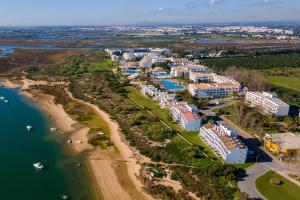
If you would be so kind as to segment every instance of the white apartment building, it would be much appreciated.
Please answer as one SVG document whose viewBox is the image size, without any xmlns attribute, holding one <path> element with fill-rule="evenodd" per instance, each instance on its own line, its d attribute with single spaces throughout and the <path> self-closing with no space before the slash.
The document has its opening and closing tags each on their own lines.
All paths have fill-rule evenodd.
<svg viewBox="0 0 300 200">
<path fill-rule="evenodd" d="M 174 105 L 176 104 L 176 99 L 177 95 L 175 94 L 171 94 L 167 92 L 161 92 L 160 95 L 160 107 L 163 108 L 170 108 Z"/>
<path fill-rule="evenodd" d="M 175 66 L 171 68 L 171 75 L 175 77 L 190 77 L 188 76 L 192 73 L 207 73 L 209 72 L 207 67 L 200 65 L 196 65 L 191 63 L 180 66 Z"/>
<path fill-rule="evenodd" d="M 160 90 L 153 85 L 140 85 L 141 91 L 141 93 L 152 98 L 153 99 L 159 99 L 161 91 L 160 93 Z"/>
<path fill-rule="evenodd" d="M 233 84 L 213 83 L 209 84 L 205 83 L 199 83 L 197 84 L 189 84 L 189 93 L 198 98 L 213 97 L 223 97 L 230 96 L 234 93 L 232 92 L 236 92 L 238 93 L 240 89 L 240 84 Z"/>
<path fill-rule="evenodd" d="M 149 48 L 150 52 L 156 53 L 160 55 L 164 55 L 167 56 L 171 54 L 171 53 L 170 49 L 164 48 L 150 48 L 150 50 Z"/>
<path fill-rule="evenodd" d="M 136 55 L 135 57 L 134 53 L 125 53 L 124 52 L 123 57 L 126 61 L 132 61 L 136 59 Z"/>
<path fill-rule="evenodd" d="M 154 78 L 159 78 L 157 79 L 161 78 L 163 79 L 166 78 L 170 78 L 171 76 L 170 74 L 160 67 L 155 67 L 155 68 L 150 70 L 151 72 L 151 77 Z"/>
<path fill-rule="evenodd" d="M 197 131 L 200 129 L 202 122 L 202 120 L 200 116 L 196 113 L 197 109 L 195 106 L 188 105 L 187 103 L 183 102 L 182 103 L 178 103 L 172 106 L 171 109 L 171 113 L 174 120 L 175 121 L 180 124 L 183 129 L 187 131 Z"/>
<path fill-rule="evenodd" d="M 240 85 L 240 83 L 231 77 L 218 75 L 214 73 L 213 76 L 213 82 L 227 84 L 233 84 Z"/>
<path fill-rule="evenodd" d="M 215 154 L 221 158 L 225 163 L 232 164 L 246 163 L 248 149 L 246 145 L 236 138 L 231 136 L 231 131 L 225 127 L 223 127 L 225 126 L 205 124 L 207 125 L 203 125 L 200 129 L 199 136 L 203 142 L 207 144 Z"/>
<path fill-rule="evenodd" d="M 202 71 L 204 72 L 199 71 L 195 71 L 189 70 L 191 71 L 189 75 L 189 79 L 195 83 L 207 82 L 211 82 L 227 84 L 235 84 L 239 85 L 239 82 L 235 80 L 231 77 L 218 75 L 215 73 L 208 73 L 208 71 Z"/>
<path fill-rule="evenodd" d="M 247 92 L 245 96 L 245 102 L 249 104 L 249 105 L 253 107 L 257 107 L 261 109 L 262 111 L 262 113 L 269 114 L 273 114 L 276 116 L 287 116 L 289 113 L 289 108 L 290 106 L 278 98 L 277 99 L 277 95 L 274 93 L 262 92 Z"/>
<path fill-rule="evenodd" d="M 195 83 L 208 83 L 213 82 L 214 78 L 213 73 L 209 73 L 197 72 L 190 72 L 189 75 L 189 79 Z"/>
<path fill-rule="evenodd" d="M 188 77 L 189 74 L 185 67 L 179 66 L 177 67 L 172 67 L 170 72 L 171 76 L 176 77 Z"/>
<path fill-rule="evenodd" d="M 163 63 L 164 61 L 163 57 L 155 53 L 150 53 L 144 57 L 139 63 L 140 66 L 144 68 L 150 68 L 154 66 L 154 65 L 159 63 Z"/>
<path fill-rule="evenodd" d="M 127 52 L 123 53 L 123 58 L 127 61 L 132 61 L 138 59 L 142 59 L 149 54 L 147 53 L 149 52 L 137 52 L 129 51 L 131 52 Z"/>
</svg>

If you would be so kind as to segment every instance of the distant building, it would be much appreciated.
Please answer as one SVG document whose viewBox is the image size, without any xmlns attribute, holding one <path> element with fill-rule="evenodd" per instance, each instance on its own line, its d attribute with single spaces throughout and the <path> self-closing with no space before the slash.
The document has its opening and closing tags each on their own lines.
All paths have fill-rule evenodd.
<svg viewBox="0 0 300 200">
<path fill-rule="evenodd" d="M 226 127 L 221 125 L 215 125 L 205 124 L 207 125 L 203 125 L 200 129 L 199 136 L 203 142 L 207 144 L 215 154 L 219 156 L 224 162 L 230 164 L 234 164 L 245 163 L 247 159 L 247 154 L 248 150 L 247 146 L 238 139 L 233 135 L 232 136 L 232 131 Z"/>
<path fill-rule="evenodd" d="M 183 103 L 178 103 L 172 106 L 171 109 L 171 113 L 174 120 L 175 121 L 180 124 L 183 129 L 187 131 L 199 131 L 200 128 L 202 123 L 202 119 L 196 112 L 198 109 L 194 106 L 188 105 L 187 103 L 181 102 Z"/>
<path fill-rule="evenodd" d="M 140 71 L 140 69 L 136 66 L 121 66 L 119 67 L 122 73 L 125 74 L 132 74 L 139 73 Z"/>
<path fill-rule="evenodd" d="M 278 98 L 276 97 L 278 96 L 274 93 L 262 92 L 247 92 L 245 96 L 245 102 L 251 106 L 260 108 L 263 114 L 273 114 L 276 116 L 287 116 L 289 113 L 289 108 L 290 106 Z"/>
<path fill-rule="evenodd" d="M 156 53 L 160 55 L 167 56 L 169 56 L 171 53 L 170 49 L 164 48 L 150 48 L 150 50 L 149 48 L 150 52 Z"/>
<path fill-rule="evenodd" d="M 135 57 L 134 53 L 125 53 L 124 52 L 123 57 L 126 61 L 132 61 L 136 59 L 136 55 Z"/>
<path fill-rule="evenodd" d="M 186 70 L 186 68 L 179 66 L 181 67 L 172 67 L 171 70 L 170 74 L 174 77 L 188 77 L 189 73 L 188 74 L 188 70 Z"/>
<path fill-rule="evenodd" d="M 163 108 L 171 108 L 174 104 L 175 106 L 176 100 L 177 95 L 175 94 L 170 93 L 166 92 L 161 92 L 160 95 L 160 107 Z"/>
<path fill-rule="evenodd" d="M 278 134 L 275 134 L 269 135 L 264 138 L 264 147 L 270 151 L 280 156 L 280 159 L 284 158 L 291 159 L 300 160 L 300 135 L 296 135 L 292 133 L 282 133 Z"/>
<path fill-rule="evenodd" d="M 171 77 L 170 74 L 160 67 L 155 67 L 154 69 L 150 70 L 152 74 L 151 75 L 152 78 L 169 78 Z"/>
<path fill-rule="evenodd" d="M 209 83 L 213 81 L 214 79 L 213 74 L 211 73 L 195 72 L 190 72 L 189 75 L 189 79 L 195 83 Z"/>
<path fill-rule="evenodd" d="M 201 65 L 197 65 L 192 63 L 186 63 L 188 64 L 177 65 L 179 66 L 173 64 L 173 67 L 171 69 L 171 75 L 175 77 L 190 77 L 188 76 L 192 73 L 207 73 L 209 72 L 207 67 Z"/>
<path fill-rule="evenodd" d="M 153 99 L 159 99 L 161 91 L 160 93 L 160 90 L 153 85 L 142 85 L 140 86 L 141 88 L 141 93 L 152 98 Z"/>
<path fill-rule="evenodd" d="M 157 64 L 161 63 L 165 62 L 164 61 L 163 57 L 155 53 L 149 53 L 148 55 L 144 56 L 140 62 L 139 63 L 140 66 L 144 68 L 150 68 Z"/>
<path fill-rule="evenodd" d="M 197 84 L 189 84 L 189 93 L 196 97 L 200 98 L 211 97 L 223 97 L 230 96 L 235 92 L 237 92 L 238 93 L 240 89 L 240 85 L 234 84 L 213 83 L 199 83 Z"/>
</svg>

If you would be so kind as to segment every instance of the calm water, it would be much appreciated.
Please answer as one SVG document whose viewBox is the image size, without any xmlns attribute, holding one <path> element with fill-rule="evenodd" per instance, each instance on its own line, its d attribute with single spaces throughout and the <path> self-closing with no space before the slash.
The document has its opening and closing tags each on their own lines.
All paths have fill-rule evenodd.
<svg viewBox="0 0 300 200">
<path fill-rule="evenodd" d="M 212 39 L 200 39 L 196 40 L 196 43 L 203 44 L 233 44 L 240 43 L 240 41 L 236 40 L 228 40 Z"/>
<path fill-rule="evenodd" d="M 91 188 L 91 178 L 87 167 L 81 167 L 79 168 L 75 165 L 80 162 L 85 166 L 85 163 L 78 156 L 74 156 L 66 147 L 62 148 L 66 144 L 66 138 L 60 135 L 50 132 L 50 125 L 45 116 L 26 99 L 20 96 L 16 90 L 0 88 L 0 96 L 3 96 L 10 101 L 6 105 L 3 100 L 0 100 L 0 158 L 1 162 L 0 167 L 0 200 L 50 200 L 61 199 L 58 195 L 65 194 L 74 199 L 94 199 L 95 192 Z M 48 164 L 48 169 L 40 171 L 33 168 L 33 163 L 38 161 Z M 29 124 L 33 126 L 33 130 L 29 133 L 24 126 Z"/>
</svg>

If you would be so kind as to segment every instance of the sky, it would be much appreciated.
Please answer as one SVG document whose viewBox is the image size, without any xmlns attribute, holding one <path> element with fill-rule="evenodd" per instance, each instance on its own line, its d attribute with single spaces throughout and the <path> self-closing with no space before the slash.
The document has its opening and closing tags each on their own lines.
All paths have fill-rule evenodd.
<svg viewBox="0 0 300 200">
<path fill-rule="evenodd" d="M 133 24 L 146 22 L 167 23 L 198 23 L 221 22 L 240 22 L 263 21 L 280 21 L 295 20 L 300 21 L 300 0 L 0 0 L 0 26 L 26 26 L 49 25 L 114 25 Z"/>
</svg>

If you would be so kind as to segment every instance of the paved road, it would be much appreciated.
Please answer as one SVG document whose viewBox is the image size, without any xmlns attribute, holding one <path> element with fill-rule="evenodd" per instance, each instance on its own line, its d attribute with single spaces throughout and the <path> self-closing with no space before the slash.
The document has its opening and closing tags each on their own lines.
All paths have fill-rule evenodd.
<svg viewBox="0 0 300 200">
<path fill-rule="evenodd" d="M 246 173 L 243 178 L 241 177 L 238 181 L 238 186 L 242 192 L 246 192 L 249 196 L 250 198 L 259 199 L 265 199 L 257 190 L 255 186 L 255 180 L 260 176 L 267 172 L 268 170 L 260 164 L 256 164 L 246 169 Z"/>
<path fill-rule="evenodd" d="M 258 139 L 248 133 L 224 117 L 216 115 L 212 110 L 216 108 L 220 108 L 232 105 L 235 101 L 229 101 L 222 105 L 206 110 L 201 110 L 204 114 L 211 118 L 215 120 L 222 120 L 226 122 L 233 129 L 237 130 L 239 133 L 243 142 L 247 145 L 249 149 L 257 153 L 258 157 L 257 158 L 258 163 L 256 163 L 250 167 L 245 170 L 245 174 L 241 174 L 241 175 L 238 181 L 238 185 L 241 191 L 248 193 L 251 198 L 260 199 L 265 199 L 257 190 L 255 186 L 255 180 L 260 176 L 270 170 L 274 171 L 280 174 L 291 181 L 300 186 L 300 183 L 292 179 L 287 175 L 291 173 L 294 174 L 300 174 L 300 166 L 295 166 L 294 164 L 290 164 L 279 161 L 276 159 L 274 159 L 258 146 Z"/>
</svg>

